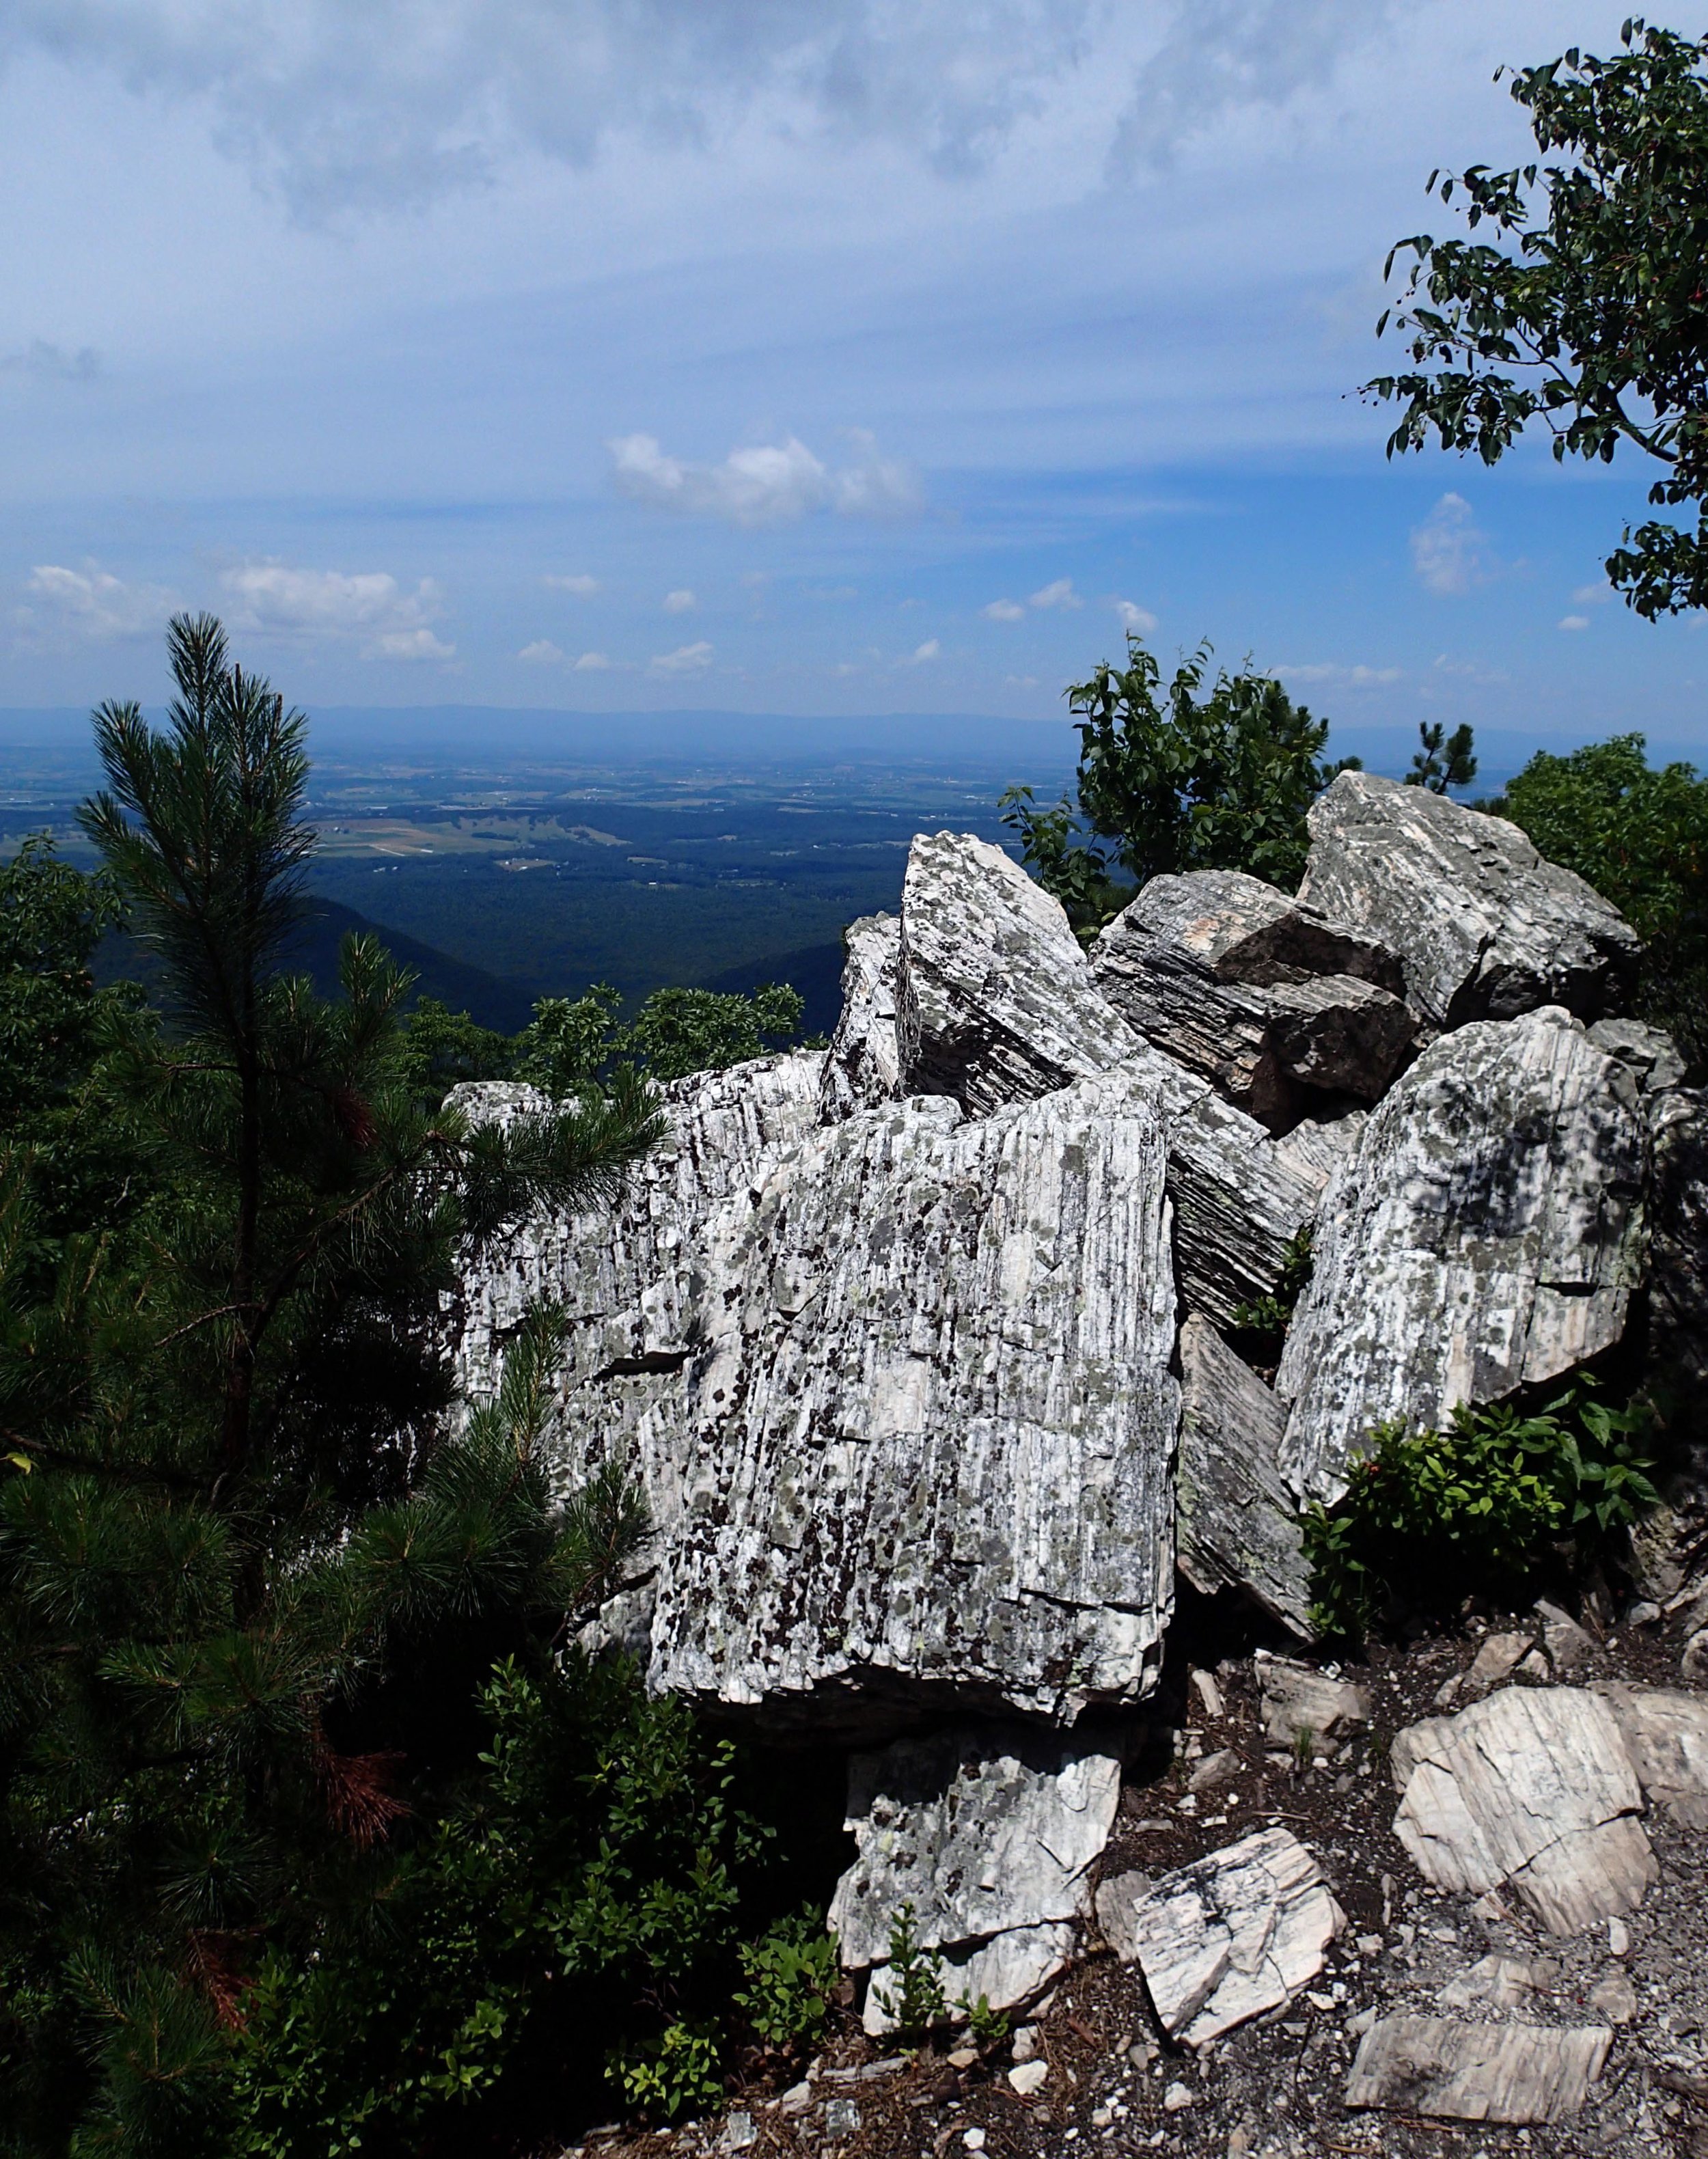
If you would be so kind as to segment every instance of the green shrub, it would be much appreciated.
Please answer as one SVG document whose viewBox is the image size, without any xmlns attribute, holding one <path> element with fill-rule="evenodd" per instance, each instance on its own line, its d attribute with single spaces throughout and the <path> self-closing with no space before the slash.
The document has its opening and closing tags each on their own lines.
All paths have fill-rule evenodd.
<svg viewBox="0 0 1708 2159">
<path fill-rule="evenodd" d="M 1327 1637 L 1357 1639 L 1391 1608 L 1446 1608 L 1469 1592 L 1512 1592 L 1560 1557 L 1554 1547 L 1566 1540 L 1585 1557 L 1609 1534 L 1632 1523 L 1658 1498 L 1638 1445 L 1650 1421 L 1642 1407 L 1613 1408 L 1597 1399 L 1589 1380 L 1581 1380 L 1541 1410 L 1525 1416 L 1511 1404 L 1456 1408 L 1447 1430 L 1410 1433 L 1398 1422 L 1376 1427 L 1369 1453 L 1352 1468 L 1348 1493 L 1333 1509 L 1312 1507 L 1303 1520 L 1304 1546 L 1312 1574 L 1314 1625 Z"/>
<path fill-rule="evenodd" d="M 1250 1344 L 1257 1364 L 1273 1364 L 1279 1357 L 1284 1338 L 1299 1299 L 1311 1279 L 1313 1265 L 1313 1230 L 1308 1224 L 1296 1235 L 1284 1250 L 1281 1267 L 1275 1291 L 1235 1307 L 1232 1322 L 1236 1329 L 1254 1338 Z"/>
<path fill-rule="evenodd" d="M 908 1900 L 892 1917 L 886 1965 L 872 1982 L 882 1989 L 882 1998 L 895 2023 L 897 2035 L 903 2045 L 917 2047 L 924 2042 L 933 2025 L 945 2018 L 949 2010 L 942 1980 L 941 1952 L 919 1942 L 914 1905 Z"/>
<path fill-rule="evenodd" d="M 835 1943 L 826 1933 L 823 1914 L 807 1910 L 782 1918 L 756 1941 L 743 1945 L 738 1954 L 746 1985 L 732 1996 L 763 2044 L 784 2052 L 811 2043 L 822 2033 L 839 1975 Z"/>
</svg>

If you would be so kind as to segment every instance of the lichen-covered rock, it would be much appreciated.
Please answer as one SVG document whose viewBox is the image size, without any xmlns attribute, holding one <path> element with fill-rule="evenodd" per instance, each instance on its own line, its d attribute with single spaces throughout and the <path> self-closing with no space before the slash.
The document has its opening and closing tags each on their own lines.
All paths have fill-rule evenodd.
<svg viewBox="0 0 1708 2159">
<path fill-rule="evenodd" d="M 1303 1556 L 1297 1509 L 1279 1478 L 1279 1457 L 1286 1414 L 1271 1391 L 1202 1318 L 1188 1315 L 1178 1340 L 1183 1379 L 1181 1442 L 1176 1486 L 1177 1561 L 1188 1581 L 1204 1593 L 1235 1587 L 1297 1633 L 1309 1635 L 1309 1571 Z"/>
<path fill-rule="evenodd" d="M 1551 1007 L 1509 1022 L 1473 1023 L 1431 1046 L 1371 1114 L 1353 1162 L 1336 1176 L 1317 1218 L 1313 1276 L 1296 1310 L 1276 1379 L 1276 1393 L 1291 1401 L 1282 1473 L 1297 1494 L 1333 1502 L 1374 1425 L 1396 1418 L 1415 1429 L 1439 1426 L 1457 1403 L 1496 1401 L 1523 1385 L 1555 1380 L 1619 1340 L 1645 1259 L 1643 1114 L 1631 1072 L 1593 1045 L 1564 1011 Z"/>
<path fill-rule="evenodd" d="M 971 1123 L 950 1100 L 916 1100 L 813 1133 L 726 1209 L 705 1260 L 682 1519 L 660 1561 L 650 1683 L 706 1701 L 766 1705 L 770 1721 L 858 1722 L 863 1708 L 899 1698 L 1007 1706 L 1071 1719 L 1083 1703 L 1136 1699 L 1152 1684 L 1173 1576 L 1171 1468 L 1178 1411 L 1162 1125 L 1153 1102 L 1119 1079 L 1084 1085 Z"/>
<path fill-rule="evenodd" d="M 1619 913 L 1575 873 L 1545 861 L 1517 826 L 1430 792 L 1359 771 L 1339 774 L 1308 814 L 1312 845 L 1299 901 L 1310 909 L 1355 926 L 1401 958 L 1406 1000 L 1430 1028 L 1445 1030 L 1478 1018 L 1509 1018 L 1544 1005 L 1559 1004 L 1590 1020 L 1622 1010 L 1634 981 L 1640 946 L 1634 933 Z"/>
<path fill-rule="evenodd" d="M 843 934 L 846 955 L 841 981 L 842 1007 L 826 1058 L 820 1105 L 821 1119 L 827 1124 L 897 1098 L 900 1091 L 900 1061 L 897 1028 L 901 930 L 898 918 L 879 914 L 855 920 Z"/>
<path fill-rule="evenodd" d="M 1306 1088 L 1350 1092 L 1374 1100 L 1389 1083 L 1416 1030 L 1410 1012 L 1382 983 L 1399 984 L 1399 964 L 1379 948 L 1300 909 L 1294 901 L 1257 879 L 1232 871 L 1153 878 L 1099 937 L 1090 953 L 1094 976 L 1113 1005 L 1146 1040 L 1213 1083 L 1231 1101 L 1275 1130 L 1297 1121 Z"/>
<path fill-rule="evenodd" d="M 1060 904 L 999 848 L 970 836 L 945 832 L 914 838 L 903 885 L 898 1017 L 903 1093 L 950 1095 L 974 1116 L 1040 1095 L 1115 1065 L 1137 1046 L 1136 1039 L 1099 989 Z"/>
<path fill-rule="evenodd" d="M 954 1728 L 851 1758 L 846 1826 L 856 1840 L 857 1858 L 838 1882 L 828 1917 L 841 1961 L 851 1971 L 887 1964 L 892 1924 L 903 1903 L 913 1905 L 916 1939 L 964 1967 L 974 1949 L 983 1949 L 1001 1992 L 982 1986 L 993 2009 L 1009 2006 L 1043 1983 L 1038 1953 L 1055 1949 L 1090 1906 L 1089 1870 L 1108 1841 L 1120 1796 L 1120 1761 L 1012 1727 Z M 876 1982 L 872 1999 L 882 2006 L 884 1988 Z"/>
</svg>

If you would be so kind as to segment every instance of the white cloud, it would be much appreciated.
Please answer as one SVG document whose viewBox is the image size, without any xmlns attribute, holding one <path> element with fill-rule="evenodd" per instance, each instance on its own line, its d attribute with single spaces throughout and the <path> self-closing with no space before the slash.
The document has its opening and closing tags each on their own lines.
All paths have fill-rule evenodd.
<svg viewBox="0 0 1708 2159">
<path fill-rule="evenodd" d="M 1028 605 L 1038 610 L 1075 609 L 1083 606 L 1083 601 L 1074 590 L 1071 578 L 1063 577 L 1050 582 L 1030 596 Z"/>
<path fill-rule="evenodd" d="M 1428 591 L 1441 596 L 1462 596 L 1475 584 L 1485 582 L 1493 572 L 1485 551 L 1486 535 L 1476 526 L 1470 505 L 1461 495 L 1451 491 L 1442 495 L 1427 516 L 1410 534 L 1410 549 L 1415 572 Z"/>
<path fill-rule="evenodd" d="M 924 664 L 934 660 L 940 656 L 940 642 L 933 638 L 920 644 L 911 655 L 911 664 Z"/>
<path fill-rule="evenodd" d="M 517 656 L 521 661 L 540 665 L 559 665 L 564 662 L 566 656 L 562 649 L 550 640 L 541 639 L 532 641 L 520 650 Z"/>
<path fill-rule="evenodd" d="M 1575 606 L 1581 607 L 1609 603 L 1615 597 L 1612 588 L 1604 582 L 1581 585 L 1572 592 L 1571 599 Z"/>
<path fill-rule="evenodd" d="M 1022 676 L 1010 674 L 1004 677 L 1005 686 L 1033 688 L 1038 686 L 1038 678 L 1030 675 Z"/>
<path fill-rule="evenodd" d="M 1157 619 L 1152 613 L 1130 600 L 1118 598 L 1114 603 L 1115 609 L 1125 631 L 1141 637 L 1153 633 L 1157 626 Z"/>
<path fill-rule="evenodd" d="M 99 642 L 157 633 L 179 603 L 165 588 L 147 584 L 128 584 L 89 559 L 80 571 L 57 565 L 37 565 L 26 583 L 34 603 L 18 610 L 18 626 L 28 639 L 43 635 Z"/>
<path fill-rule="evenodd" d="M 1570 614 L 1560 619 L 1557 626 L 1560 630 L 1568 632 L 1579 632 L 1586 630 L 1590 627 L 1589 618 L 1581 614 Z"/>
<path fill-rule="evenodd" d="M 601 583 L 598 578 L 584 573 L 557 574 L 547 573 L 541 581 L 548 588 L 566 593 L 578 598 L 591 598 L 601 590 Z"/>
<path fill-rule="evenodd" d="M 359 639 L 364 655 L 411 660 L 445 660 L 455 655 L 455 645 L 440 639 L 432 627 L 442 612 L 441 596 L 432 579 L 422 579 L 411 593 L 388 573 L 302 569 L 272 561 L 246 564 L 225 572 L 220 582 L 237 603 L 232 626 L 275 636 Z"/>
<path fill-rule="evenodd" d="M 573 664 L 574 671 L 608 671 L 616 665 L 603 653 L 595 650 L 582 653 Z"/>
<path fill-rule="evenodd" d="M 1347 665 L 1338 663 L 1309 663 L 1279 666 L 1270 671 L 1281 680 L 1308 684 L 1319 684 L 1341 687 L 1364 688 L 1386 686 L 1401 679 L 1402 670 L 1397 667 L 1373 668 L 1366 665 Z"/>
<path fill-rule="evenodd" d="M 782 443 L 735 449 L 719 464 L 698 463 L 668 456 L 653 436 L 638 433 L 609 441 L 613 483 L 620 492 L 650 506 L 719 518 L 749 529 L 797 521 L 814 510 L 828 508 L 851 516 L 880 517 L 908 514 L 919 505 L 919 486 L 907 466 L 878 458 L 867 438 L 862 438 L 862 461 L 833 471 L 793 435 Z"/>
<path fill-rule="evenodd" d="M 654 656 L 650 664 L 654 669 L 662 672 L 677 674 L 702 671 L 711 665 L 716 650 L 712 644 L 702 640 L 681 647 L 668 654 Z"/>
<path fill-rule="evenodd" d="M 696 596 L 691 589 L 679 588 L 668 592 L 662 603 L 663 609 L 666 614 L 677 614 L 694 610 L 698 605 Z"/>
<path fill-rule="evenodd" d="M 1012 622 L 1024 619 L 1025 610 L 1022 604 L 1007 598 L 1002 598 L 986 604 L 981 611 L 985 619 L 1002 622 Z"/>
</svg>

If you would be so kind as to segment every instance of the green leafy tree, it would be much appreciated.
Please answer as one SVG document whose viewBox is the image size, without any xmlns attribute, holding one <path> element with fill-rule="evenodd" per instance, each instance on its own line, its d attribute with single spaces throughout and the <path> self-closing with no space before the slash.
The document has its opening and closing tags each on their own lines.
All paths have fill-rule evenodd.
<svg viewBox="0 0 1708 2159">
<path fill-rule="evenodd" d="M 1090 680 L 1067 691 L 1081 741 L 1074 798 L 1041 810 L 1027 788 L 1011 789 L 1002 798 L 1006 823 L 1018 833 L 1025 862 L 1063 902 L 1076 929 L 1089 934 L 1131 897 L 1132 888 L 1155 875 L 1213 868 L 1241 869 L 1291 890 L 1302 876 L 1308 842 L 1305 814 L 1336 772 L 1358 761 L 1322 762 L 1329 726 L 1291 701 L 1273 676 L 1219 671 L 1203 695 L 1212 653 L 1203 645 L 1179 665 L 1165 691 L 1157 662 L 1136 635 L 1129 635 L 1126 667 L 1100 665 Z"/>
<path fill-rule="evenodd" d="M 440 1001 L 424 997 L 418 998 L 408 1015 L 401 1046 L 402 1068 L 406 1081 L 414 1093 L 436 1106 L 452 1087 L 463 1082 L 505 1079 L 510 1076 L 515 1054 L 512 1038 L 476 1023 L 467 1012 L 453 1013 Z"/>
<path fill-rule="evenodd" d="M 1540 157 L 1522 167 L 1498 172 L 1481 164 L 1427 184 L 1445 205 L 1461 202 L 1475 240 L 1414 236 L 1390 255 L 1410 260 L 1404 296 L 1378 324 L 1407 339 L 1412 370 L 1374 379 L 1365 394 L 1403 405 L 1389 454 L 1423 448 L 1433 434 L 1442 447 L 1496 463 L 1534 421 L 1550 434 L 1553 454 L 1610 463 L 1623 446 L 1660 466 L 1649 501 L 1695 508 L 1695 530 L 1656 520 L 1640 525 L 1607 559 L 1607 577 L 1639 614 L 1650 619 L 1708 603 L 1708 531 L 1701 510 L 1708 484 L 1708 298 L 1701 269 L 1708 248 L 1708 44 L 1632 18 L 1610 59 L 1579 51 L 1513 74 L 1510 94 L 1526 111 Z"/>
<path fill-rule="evenodd" d="M 1650 768 L 1643 736 L 1629 733 L 1562 755 L 1538 752 L 1491 807 L 1519 825 L 1545 857 L 1577 872 L 1621 909 L 1645 942 L 1638 1008 L 1642 1016 L 1672 1032 L 1694 1068 L 1708 1064 L 1708 782 L 1686 763 Z"/>
<path fill-rule="evenodd" d="M 1414 754 L 1405 783 L 1444 796 L 1452 788 L 1468 786 L 1476 776 L 1478 764 L 1473 748 L 1473 730 L 1469 724 L 1462 724 L 1447 736 L 1443 723 L 1420 723 L 1421 749 Z"/>
<path fill-rule="evenodd" d="M 621 1022 L 621 994 L 609 984 L 599 983 L 577 999 L 544 999 L 536 1005 L 535 1020 L 516 1038 L 513 1072 L 560 1100 L 598 1087 L 615 1073 L 626 1070 L 661 1083 L 757 1059 L 799 1035 L 805 1005 L 800 993 L 788 985 L 760 985 L 751 996 L 671 986 L 650 992 L 629 1023 Z"/>
</svg>

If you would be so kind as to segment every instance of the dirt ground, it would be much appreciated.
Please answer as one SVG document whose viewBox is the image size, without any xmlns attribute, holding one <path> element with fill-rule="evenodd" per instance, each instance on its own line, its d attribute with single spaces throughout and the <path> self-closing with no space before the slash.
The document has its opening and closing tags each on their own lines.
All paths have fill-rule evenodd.
<svg viewBox="0 0 1708 2159">
<path fill-rule="evenodd" d="M 1263 1738 L 1251 1659 L 1226 1658 L 1214 1669 L 1222 1713 L 1212 1718 L 1183 1670 L 1165 1685 L 1148 1747 L 1130 1764 L 1115 1835 L 1099 1865 L 1099 1878 L 1137 1866 L 1154 1877 L 1268 1825 L 1284 1825 L 1317 1853 L 1348 1921 L 1318 1980 L 1290 2004 L 1195 2054 L 1163 2041 L 1138 1973 L 1095 1940 L 1024 2022 L 1026 2032 L 976 2055 L 954 2033 L 918 2057 L 888 2055 L 863 2036 L 851 2011 L 816 2060 L 782 2065 L 732 2092 L 727 2113 L 671 2131 L 595 2132 L 570 2159 L 671 2159 L 745 2151 L 754 2159 L 942 2159 L 1158 2152 L 1258 2159 L 1518 2154 L 1545 2159 L 1617 2152 L 1708 2159 L 1708 1840 L 1651 1815 L 1647 1824 L 1662 1877 L 1628 1922 L 1563 1942 L 1545 1934 L 1519 1908 L 1428 1887 L 1392 1832 L 1397 1800 L 1386 1764 L 1392 1734 L 1436 1710 L 1436 1692 L 1508 1619 L 1493 1613 L 1346 1670 L 1373 1698 L 1369 1731 L 1305 1763 L 1276 1751 Z M 1576 2120 L 1551 2127 L 1457 2125 L 1346 2108 L 1342 2099 L 1358 2036 L 1376 2012 L 1437 2010 L 1440 1989 L 1490 1953 L 1529 1965 L 1535 1988 L 1516 2014 L 1529 2023 L 1612 2022 L 1614 2040 L 1602 2074 Z M 1680 1623 L 1602 1630 L 1585 1614 L 1600 1644 L 1592 1664 L 1571 1677 L 1692 1688 L 1680 1675 Z M 1187 1790 L 1194 1763 L 1222 1748 L 1234 1751 L 1240 1768 L 1209 1793 Z M 1016 2056 L 1035 2050 L 1048 2073 L 1036 2096 L 1021 2097 L 1008 2082 Z"/>
</svg>

